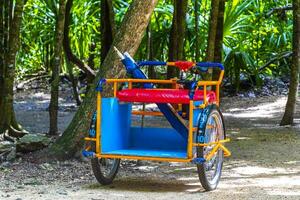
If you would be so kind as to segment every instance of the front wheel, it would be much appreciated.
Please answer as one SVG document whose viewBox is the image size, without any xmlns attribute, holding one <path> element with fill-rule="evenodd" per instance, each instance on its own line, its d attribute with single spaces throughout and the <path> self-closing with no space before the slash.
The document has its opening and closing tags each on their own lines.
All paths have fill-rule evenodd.
<svg viewBox="0 0 300 200">
<path fill-rule="evenodd" d="M 204 120 L 200 120 L 198 135 L 204 139 L 204 143 L 216 142 L 220 140 L 225 140 L 225 132 L 224 121 L 221 113 L 216 106 L 211 106 L 204 110 L 202 116 Z M 210 191 L 216 189 L 220 179 L 221 175 L 224 156 L 223 150 L 219 149 L 212 157 L 211 159 L 207 161 L 202 164 L 197 164 L 197 168 L 200 181 L 203 187 L 206 191 Z M 207 146 L 197 147 L 197 157 L 204 158 L 211 152 L 215 145 Z"/>
</svg>

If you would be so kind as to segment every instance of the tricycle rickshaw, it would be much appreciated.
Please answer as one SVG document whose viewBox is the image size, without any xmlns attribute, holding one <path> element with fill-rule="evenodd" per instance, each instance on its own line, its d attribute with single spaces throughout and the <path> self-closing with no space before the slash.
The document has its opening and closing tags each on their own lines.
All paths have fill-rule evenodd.
<svg viewBox="0 0 300 200">
<path fill-rule="evenodd" d="M 87 147 L 82 154 L 87 157 L 92 157 L 92 169 L 97 180 L 102 184 L 106 185 L 111 183 L 117 174 L 121 159 L 129 159 L 174 162 L 190 162 L 196 164 L 200 181 L 205 190 L 209 191 L 216 188 L 220 179 L 224 156 L 230 156 L 230 151 L 223 145 L 230 140 L 226 138 L 223 118 L 219 108 L 219 92 L 224 73 L 224 67 L 221 63 L 201 62 L 197 63 L 185 61 L 170 62 L 150 61 L 135 62 L 128 53 L 122 54 L 116 49 L 128 73 L 133 78 L 123 79 L 101 79 L 97 86 L 97 110 L 93 116 L 89 136 L 85 138 Z M 181 74 L 180 79 L 160 80 L 149 80 L 140 68 L 143 66 L 172 66 L 180 68 Z M 170 124 L 171 128 L 135 126 L 131 125 L 131 115 L 154 116 L 164 116 Z M 219 79 L 215 81 L 199 81 L 199 71 L 207 72 L 209 68 L 218 68 L 220 72 Z M 132 103 L 155 103 L 160 111 L 132 111 Z M 111 84 L 114 92 L 112 98 L 102 98 L 101 93 L 105 84 Z M 186 79 L 183 74 L 193 75 L 192 80 Z"/>
</svg>

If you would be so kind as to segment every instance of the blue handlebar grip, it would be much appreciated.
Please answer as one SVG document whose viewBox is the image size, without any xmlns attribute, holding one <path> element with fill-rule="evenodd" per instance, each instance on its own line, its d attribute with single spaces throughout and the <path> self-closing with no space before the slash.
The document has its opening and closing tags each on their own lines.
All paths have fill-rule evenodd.
<svg viewBox="0 0 300 200">
<path fill-rule="evenodd" d="M 166 66 L 167 64 L 167 62 L 157 61 L 140 61 L 142 62 L 138 62 L 138 66 Z"/>
<path fill-rule="evenodd" d="M 220 70 L 224 70 L 224 66 L 220 63 L 210 62 L 200 62 L 195 64 L 197 65 L 195 66 L 206 68 L 219 68 Z"/>
</svg>

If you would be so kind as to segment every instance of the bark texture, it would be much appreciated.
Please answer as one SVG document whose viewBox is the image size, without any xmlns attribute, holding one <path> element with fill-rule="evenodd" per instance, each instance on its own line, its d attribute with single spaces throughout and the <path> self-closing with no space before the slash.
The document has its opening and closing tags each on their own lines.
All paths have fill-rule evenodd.
<svg viewBox="0 0 300 200">
<path fill-rule="evenodd" d="M 223 43 L 223 38 L 224 20 L 225 4 L 225 0 L 219 0 L 219 9 L 218 13 L 217 26 L 216 35 L 215 44 L 214 61 L 217 62 L 222 62 Z"/>
<path fill-rule="evenodd" d="M 214 60 L 212 61 L 222 63 L 223 59 L 222 60 L 223 46 L 223 39 L 224 21 L 225 4 L 225 0 L 219 0 L 219 7 L 217 23 L 217 28 L 215 41 L 215 45 Z M 217 80 L 218 79 L 220 70 L 218 69 L 214 69 L 212 78 L 213 80 Z"/>
<path fill-rule="evenodd" d="M 195 0 L 194 4 L 195 14 L 195 32 L 196 36 L 195 41 L 195 61 L 198 61 L 200 58 L 200 37 L 199 20 L 200 4 L 200 0 Z"/>
<path fill-rule="evenodd" d="M 83 148 L 83 139 L 88 131 L 90 121 L 92 114 L 95 109 L 95 86 L 101 77 L 111 78 L 117 78 L 125 76 L 124 70 L 119 58 L 113 48 L 110 49 L 102 65 L 101 71 L 98 73 L 93 85 L 87 94 L 85 99 L 66 130 L 60 138 L 49 149 L 48 155 L 56 157 L 58 159 L 66 159 L 72 157 Z M 116 34 L 113 44 L 115 46 L 122 52 L 128 51 L 132 55 L 134 55 L 139 46 L 147 26 L 151 15 L 156 5 L 158 0 L 152 0 L 146 1 L 134 0 L 131 5 L 125 16 L 120 28 Z"/>
<path fill-rule="evenodd" d="M 19 41 L 20 29 L 22 20 L 22 16 L 24 4 L 24 0 L 16 0 L 13 8 L 12 1 L 6 0 L 0 4 L 2 7 L 1 9 L 3 14 L 1 18 L 2 22 L 3 22 L 0 28 L 1 30 L 1 44 L 2 48 L 1 49 L 0 56 L 2 57 L 0 65 L 0 133 L 3 133 L 9 130 L 9 132 L 13 134 L 15 131 L 17 132 L 21 130 L 21 128 L 18 124 L 15 118 L 14 110 L 13 105 L 13 101 L 14 97 L 13 90 L 15 75 L 15 71 L 16 57 L 19 47 Z"/>
<path fill-rule="evenodd" d="M 4 16 L 4 1 L 0 1 L 0 104 L 1 106 L 3 88 L 4 74 Z"/>
<path fill-rule="evenodd" d="M 58 133 L 57 121 L 58 117 L 58 107 L 59 89 L 59 85 L 60 77 L 59 77 L 62 59 L 62 49 L 63 37 L 64 29 L 65 15 L 66 1 L 64 0 L 60 0 L 59 3 L 59 9 L 57 18 L 56 31 L 55 44 L 54 57 L 54 61 L 52 69 L 52 73 L 51 92 L 51 96 L 49 108 L 50 124 L 49 135 L 57 135 Z"/>
<path fill-rule="evenodd" d="M 111 46 L 113 41 L 113 37 L 115 33 L 115 29 L 114 14 L 112 2 L 111 0 L 101 0 L 101 63 L 103 63 L 106 56 Z"/>
<path fill-rule="evenodd" d="M 73 67 L 72 62 L 71 64 L 67 58 L 66 57 L 66 62 L 68 74 L 69 74 L 69 78 L 72 84 L 73 96 L 76 102 L 77 106 L 80 106 L 82 101 L 79 94 L 77 84 L 78 86 L 78 83 L 76 79 L 75 78 L 73 71 Z"/>
<path fill-rule="evenodd" d="M 151 24 L 150 22 L 147 28 L 147 59 L 150 60 L 154 60 L 153 50 L 153 46 L 152 31 Z M 154 66 L 149 66 L 148 69 L 148 77 L 151 79 L 156 79 L 156 75 L 155 68 Z"/>
<path fill-rule="evenodd" d="M 293 0 L 293 53 L 293 58 L 291 70 L 290 82 L 288 98 L 286 106 L 284 115 L 280 123 L 280 125 L 292 125 L 294 120 L 294 116 L 297 98 L 298 96 L 299 74 L 300 58 L 300 0 Z"/>
<path fill-rule="evenodd" d="M 172 24 L 169 41 L 169 61 L 173 61 L 182 60 L 184 59 L 184 44 L 186 25 L 186 14 L 187 10 L 188 0 L 174 0 L 174 10 Z M 167 77 L 168 79 L 176 77 L 178 77 L 179 71 L 177 68 L 173 67 L 168 67 L 167 70 Z"/>
<path fill-rule="evenodd" d="M 216 42 L 216 38 L 217 36 L 218 26 L 219 10 L 220 0 L 212 0 L 211 3 L 211 9 L 209 26 L 208 39 L 207 43 L 206 56 L 205 60 L 208 62 L 213 62 L 215 58 Z M 211 68 L 208 69 L 208 74 L 204 74 L 204 79 L 207 80 L 212 80 L 213 76 L 213 69 Z"/>
<path fill-rule="evenodd" d="M 215 45 L 217 32 L 218 26 L 219 8 L 219 4 L 220 0 L 212 0 L 211 3 L 211 11 L 209 27 L 208 40 L 206 55 L 206 61 L 212 61 L 214 60 L 215 52 Z"/>
</svg>

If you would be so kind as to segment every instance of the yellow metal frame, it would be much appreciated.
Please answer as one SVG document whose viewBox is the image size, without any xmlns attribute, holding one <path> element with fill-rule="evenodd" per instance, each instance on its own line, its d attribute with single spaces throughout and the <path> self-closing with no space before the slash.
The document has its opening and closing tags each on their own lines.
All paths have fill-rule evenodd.
<svg viewBox="0 0 300 200">
<path fill-rule="evenodd" d="M 97 92 L 97 110 L 96 133 L 96 138 L 92 138 L 86 137 L 84 141 L 92 142 L 96 142 L 95 157 L 102 158 L 113 158 L 126 159 L 149 160 L 157 161 L 176 162 L 191 162 L 193 158 L 193 147 L 206 146 L 210 146 L 215 145 L 212 151 L 207 155 L 205 159 L 207 160 L 211 159 L 216 152 L 220 149 L 222 149 L 225 156 L 230 156 L 231 154 L 229 150 L 222 144 L 231 140 L 227 139 L 214 142 L 205 144 L 199 143 L 193 143 L 193 135 L 197 128 L 193 126 L 193 121 L 194 109 L 204 108 L 208 105 L 207 96 L 207 86 L 216 86 L 216 94 L 217 96 L 215 104 L 219 105 L 219 95 L 220 87 L 224 74 L 224 70 L 222 70 L 219 77 L 218 81 L 198 81 L 196 91 L 199 87 L 203 86 L 204 93 L 203 96 L 203 103 L 199 106 L 194 106 L 194 101 L 190 99 L 189 106 L 189 122 L 187 126 L 188 130 L 187 159 L 172 158 L 154 157 L 132 156 L 102 154 L 100 150 L 101 150 L 101 143 L 100 145 L 101 137 L 101 103 L 102 101 L 101 92 Z M 106 79 L 106 83 L 113 84 L 113 94 L 115 98 L 117 96 L 118 86 L 119 83 L 128 83 L 128 88 L 131 89 L 133 88 L 133 83 L 142 83 L 165 84 L 171 84 L 173 88 L 176 88 L 177 83 L 177 79 L 164 80 L 148 79 Z M 160 112 L 136 111 L 132 111 L 132 115 L 141 115 L 160 116 L 164 115 Z M 90 145 L 86 150 L 87 151 L 91 149 Z M 182 104 L 179 104 L 179 110 L 182 106 Z"/>
</svg>

